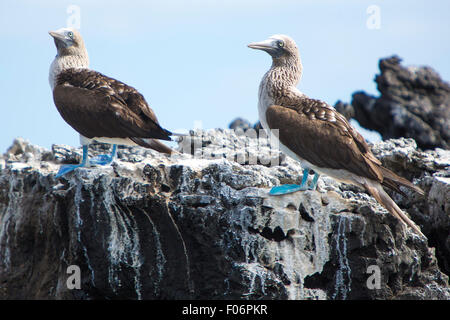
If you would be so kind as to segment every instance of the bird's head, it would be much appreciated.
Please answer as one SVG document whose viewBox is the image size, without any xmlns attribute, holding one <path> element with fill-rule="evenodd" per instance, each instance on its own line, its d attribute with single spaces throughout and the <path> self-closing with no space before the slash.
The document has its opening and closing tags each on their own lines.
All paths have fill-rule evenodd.
<svg viewBox="0 0 450 320">
<path fill-rule="evenodd" d="M 262 50 L 271 55 L 273 61 L 272 68 L 268 71 L 272 74 L 271 81 L 281 81 L 282 86 L 293 86 L 297 85 L 301 78 L 303 69 L 297 46 L 293 39 L 286 35 L 277 34 L 270 37 L 266 40 L 259 42 L 250 43 L 247 47 L 254 49 Z M 280 75 L 280 67 L 282 71 Z"/>
<path fill-rule="evenodd" d="M 279 35 L 274 35 L 270 37 L 266 40 L 259 42 L 250 43 L 248 46 L 249 48 L 261 50 L 265 51 L 272 56 L 274 60 L 278 59 L 282 59 L 297 58 L 298 56 L 298 49 L 296 44 L 293 39 L 286 35 L 282 35 L 278 34 Z"/>
<path fill-rule="evenodd" d="M 55 45 L 58 51 L 58 55 L 80 55 L 85 53 L 85 49 L 84 42 L 79 32 L 72 28 L 61 28 L 54 31 L 49 31 L 49 33 L 54 39 Z"/>
</svg>

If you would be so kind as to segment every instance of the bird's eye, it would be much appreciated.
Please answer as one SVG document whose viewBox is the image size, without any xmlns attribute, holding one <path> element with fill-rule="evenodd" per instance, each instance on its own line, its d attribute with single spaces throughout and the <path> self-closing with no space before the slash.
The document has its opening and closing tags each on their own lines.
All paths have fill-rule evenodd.
<svg viewBox="0 0 450 320">
<path fill-rule="evenodd" d="M 72 40 L 73 38 L 73 32 L 69 31 L 68 34 L 68 35 Z"/>
<path fill-rule="evenodd" d="M 278 41 L 277 45 L 278 45 L 279 48 L 283 48 L 284 46 L 284 42 L 282 41 Z"/>
</svg>

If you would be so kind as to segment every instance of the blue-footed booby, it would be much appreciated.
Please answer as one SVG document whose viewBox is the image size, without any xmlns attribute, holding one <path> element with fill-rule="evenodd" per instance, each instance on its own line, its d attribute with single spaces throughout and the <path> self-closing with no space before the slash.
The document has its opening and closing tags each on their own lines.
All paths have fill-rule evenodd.
<svg viewBox="0 0 450 320">
<path fill-rule="evenodd" d="M 293 39 L 285 35 L 275 35 L 266 40 L 249 44 L 250 48 L 266 51 L 272 58 L 272 65 L 269 71 L 263 76 L 259 89 L 259 118 L 263 128 L 269 132 L 277 130 L 280 149 L 287 155 L 300 162 L 304 170 L 301 184 L 277 186 L 271 189 L 270 194 L 275 195 L 316 188 L 319 174 L 325 174 L 339 181 L 356 185 L 363 188 L 388 210 L 391 214 L 420 234 L 424 236 L 417 225 L 403 212 L 384 190 L 383 186 L 405 195 L 398 187 L 403 186 L 413 190 L 423 195 L 423 191 L 412 183 L 382 166 L 380 161 L 374 156 L 364 138 L 350 125 L 346 119 L 331 106 L 320 100 L 309 98 L 296 88 L 302 76 L 302 65 L 297 46 Z M 315 174 L 311 184 L 307 186 L 308 172 L 313 169 Z"/>
<path fill-rule="evenodd" d="M 115 158 L 118 144 L 123 145 L 140 146 L 153 149 L 163 153 L 172 154 L 173 150 L 156 139 L 171 140 L 170 135 L 176 135 L 161 127 L 154 112 L 149 106 L 144 98 L 136 89 L 121 82 L 90 69 L 88 54 L 81 36 L 79 32 L 72 28 L 62 28 L 58 30 L 48 32 L 54 39 L 57 50 L 57 54 L 50 67 L 49 80 L 53 93 L 53 100 L 62 118 L 74 129 L 80 134 L 80 141 L 83 147 L 83 159 L 80 165 L 63 165 L 56 176 L 58 177 L 79 167 L 94 165 L 105 165 L 111 163 Z M 93 141 L 113 144 L 111 155 L 101 155 L 88 159 L 88 146 Z"/>
</svg>

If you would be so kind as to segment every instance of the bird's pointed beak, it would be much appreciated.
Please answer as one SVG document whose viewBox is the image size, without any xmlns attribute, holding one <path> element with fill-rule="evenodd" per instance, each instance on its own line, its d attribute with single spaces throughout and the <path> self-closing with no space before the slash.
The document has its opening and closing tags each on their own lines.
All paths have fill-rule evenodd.
<svg viewBox="0 0 450 320">
<path fill-rule="evenodd" d="M 57 31 L 50 31 L 48 32 L 53 38 L 62 40 L 64 39 L 64 35 L 61 33 Z"/>
<path fill-rule="evenodd" d="M 255 42 L 248 44 L 248 47 L 254 49 L 262 50 L 265 51 L 269 51 L 275 49 L 276 49 L 276 41 L 272 39 L 268 39 L 260 42 Z"/>
</svg>

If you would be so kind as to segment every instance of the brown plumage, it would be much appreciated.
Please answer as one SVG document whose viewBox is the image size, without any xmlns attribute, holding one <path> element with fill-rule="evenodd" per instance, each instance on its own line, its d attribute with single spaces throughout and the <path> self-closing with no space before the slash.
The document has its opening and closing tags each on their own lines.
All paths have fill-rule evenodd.
<svg viewBox="0 0 450 320">
<path fill-rule="evenodd" d="M 61 116 L 77 131 L 84 136 L 91 139 L 95 137 L 124 138 L 153 138 L 165 140 L 170 140 L 171 132 L 162 128 L 159 124 L 154 112 L 149 107 L 143 96 L 135 89 L 121 82 L 89 69 L 75 69 L 71 68 L 63 71 L 58 75 L 53 93 L 54 102 Z"/>
<path fill-rule="evenodd" d="M 171 132 L 161 127 L 154 112 L 149 106 L 144 97 L 136 89 L 121 82 L 90 69 L 88 55 L 82 38 L 78 31 L 70 28 L 63 28 L 49 33 L 54 39 L 58 53 L 50 68 L 49 80 L 53 91 L 53 99 L 58 111 L 66 122 L 79 133 L 83 141 L 97 141 L 117 144 L 138 145 L 165 153 L 170 154 L 175 151 L 154 139 L 171 140 Z"/>
<path fill-rule="evenodd" d="M 271 69 L 266 73 L 260 85 L 259 102 L 260 121 L 266 130 L 277 129 L 282 150 L 301 162 L 302 166 L 330 176 L 340 181 L 357 185 L 364 188 L 394 216 L 423 236 L 419 228 L 394 202 L 382 188 L 383 186 L 405 195 L 400 189 L 401 185 L 423 195 L 423 191 L 412 183 L 382 166 L 380 161 L 374 156 L 364 138 L 350 125 L 346 119 L 331 106 L 322 101 L 309 98 L 299 91 L 296 87 L 301 77 L 302 66 L 295 42 L 289 37 L 282 35 L 276 35 L 263 42 L 250 44 L 249 47 L 266 51 L 272 56 L 273 62 Z"/>
</svg>

